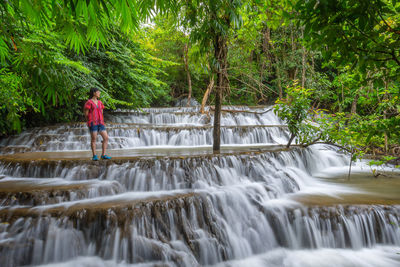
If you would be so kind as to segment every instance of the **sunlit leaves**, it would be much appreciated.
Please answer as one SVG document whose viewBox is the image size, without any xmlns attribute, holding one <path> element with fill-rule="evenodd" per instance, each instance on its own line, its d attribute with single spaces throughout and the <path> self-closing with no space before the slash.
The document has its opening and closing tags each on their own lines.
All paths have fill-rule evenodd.
<svg viewBox="0 0 400 267">
<path fill-rule="evenodd" d="M 335 56 L 337 63 L 345 65 L 349 63 L 356 63 L 361 71 L 372 70 L 376 68 L 400 69 L 400 53 L 398 48 L 400 45 L 400 14 L 398 4 L 391 1 L 378 0 L 368 1 L 352 1 L 340 0 L 324 1 L 310 0 L 310 1 L 297 1 L 297 9 L 300 13 L 301 23 L 305 25 L 305 34 L 312 42 L 315 47 L 324 47 L 324 56 L 327 57 Z"/>
<path fill-rule="evenodd" d="M 138 9 L 135 1 L 127 0 L 124 0 L 120 1 L 115 1 L 115 7 L 117 11 L 118 9 L 117 16 L 117 17 L 120 22 L 120 24 L 122 31 L 127 32 L 130 28 L 135 29 L 138 27 L 139 18 L 139 14 L 137 12 Z"/>
<path fill-rule="evenodd" d="M 89 43 L 91 46 L 96 45 L 97 50 L 100 46 L 101 43 L 104 46 L 108 44 L 107 33 L 106 29 L 100 25 L 96 25 L 96 24 L 89 27 L 88 26 L 87 33 L 87 39 Z"/>
<path fill-rule="evenodd" d="M 127 33 L 132 30 L 137 30 L 139 26 L 139 22 L 148 18 L 155 11 L 163 12 L 170 11 L 177 11 L 179 5 L 177 1 L 155 1 L 133 0 L 93 0 L 89 1 L 85 0 L 10 0 L 9 7 L 14 14 L 21 13 L 21 22 L 25 25 L 30 23 L 39 28 L 62 33 L 68 45 L 78 53 L 83 52 L 88 49 L 89 45 L 96 45 L 97 49 L 101 44 L 106 45 L 108 41 L 107 33 L 110 23 L 118 25 L 123 32 Z"/>
<path fill-rule="evenodd" d="M 72 22 L 66 22 L 64 25 L 63 30 L 63 34 L 65 37 L 66 43 L 69 44 L 70 48 L 75 50 L 78 53 L 82 52 L 86 50 L 88 45 L 87 42 L 85 34 L 82 28 Z M 97 39 L 97 35 L 96 38 L 94 39 Z"/>
<path fill-rule="evenodd" d="M 88 74 L 92 71 L 91 70 L 81 64 L 83 63 L 81 62 L 74 61 L 64 57 L 62 57 L 60 58 L 55 60 L 55 63 L 73 68 L 76 70 L 86 74 Z"/>
</svg>

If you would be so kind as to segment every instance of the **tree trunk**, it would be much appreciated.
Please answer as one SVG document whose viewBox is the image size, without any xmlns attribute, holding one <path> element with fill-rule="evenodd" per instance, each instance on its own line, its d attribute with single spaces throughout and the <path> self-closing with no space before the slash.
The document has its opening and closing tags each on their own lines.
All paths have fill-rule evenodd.
<svg viewBox="0 0 400 267">
<path fill-rule="evenodd" d="M 191 77 L 188 64 L 188 44 L 186 43 L 184 47 L 184 56 L 185 70 L 187 74 L 188 88 L 188 93 L 187 106 L 191 106 L 190 105 L 192 90 Z"/>
<path fill-rule="evenodd" d="M 264 73 L 266 68 L 266 64 L 267 58 L 269 58 L 269 51 L 268 47 L 270 36 L 270 31 L 268 27 L 265 27 L 262 32 L 262 52 L 265 58 L 261 57 L 262 62 L 261 63 L 260 77 L 259 86 L 259 90 L 261 93 L 262 89 L 262 85 L 264 78 Z"/>
<path fill-rule="evenodd" d="M 342 103 L 341 102 L 339 111 L 340 111 L 341 113 L 344 108 L 344 100 L 345 102 L 344 95 L 344 86 L 342 81 L 341 91 Z"/>
<path fill-rule="evenodd" d="M 268 27 L 266 27 L 263 36 L 263 52 L 267 57 L 269 65 L 268 67 L 270 71 L 272 68 L 273 55 L 271 50 L 272 46 L 271 41 L 271 29 Z"/>
<path fill-rule="evenodd" d="M 301 87 L 303 88 L 305 87 L 306 73 L 306 50 L 304 46 L 304 43 L 302 46 L 302 74 Z M 302 38 L 304 38 L 304 32 L 302 29 Z"/>
<path fill-rule="evenodd" d="M 204 110 L 205 106 L 210 94 L 211 94 L 211 92 L 214 86 L 214 75 L 212 75 L 209 83 L 207 87 L 207 89 L 203 97 L 200 111 L 203 115 L 204 114 Z"/>
<path fill-rule="evenodd" d="M 311 54 L 312 67 L 312 71 L 315 71 L 315 63 L 313 54 Z"/>
<path fill-rule="evenodd" d="M 297 50 L 294 34 L 294 25 L 291 25 L 291 38 L 292 54 L 292 61 L 295 62 L 295 58 L 296 48 Z M 297 80 L 297 69 L 298 68 L 294 67 L 294 70 L 290 71 L 292 72 L 292 80 L 295 81 Z"/>
<path fill-rule="evenodd" d="M 356 94 L 352 103 L 351 109 L 351 113 L 352 115 L 356 114 L 357 110 L 357 106 L 358 100 L 360 95 L 359 92 L 356 92 Z"/>
<path fill-rule="evenodd" d="M 292 133 L 288 142 L 286 146 L 286 148 L 289 148 L 296 135 Z"/>
<path fill-rule="evenodd" d="M 276 70 L 278 83 L 277 83 L 279 91 L 279 98 L 282 99 L 283 99 L 283 93 L 281 81 L 280 69 L 278 65 L 277 60 L 276 61 Z"/>
<path fill-rule="evenodd" d="M 351 148 L 350 160 L 349 169 L 348 176 L 348 180 L 350 180 L 352 165 L 354 152 L 354 148 Z"/>
<path fill-rule="evenodd" d="M 386 131 L 384 133 L 384 149 L 386 155 L 388 152 L 388 135 Z M 388 93 L 388 82 L 385 78 L 384 81 L 385 89 L 384 100 L 388 100 L 388 96 L 389 98 L 387 91 Z M 388 119 L 387 118 L 387 111 L 385 108 L 384 113 L 384 120 Z"/>
<path fill-rule="evenodd" d="M 220 128 L 221 114 L 222 96 L 223 90 L 226 90 L 228 84 L 227 73 L 227 38 L 222 36 L 223 35 L 219 34 L 214 38 L 214 48 L 215 58 L 217 62 L 217 83 L 215 93 L 216 94 L 215 101 L 214 119 L 213 136 L 213 152 L 220 152 Z"/>
<path fill-rule="evenodd" d="M 277 84 L 279 91 L 279 99 L 283 99 L 283 93 L 281 81 L 280 69 L 277 56 L 274 53 L 273 56 L 275 63 L 275 68 L 277 79 Z M 270 41 L 270 38 L 269 40 L 269 44 L 274 51 L 274 47 L 273 42 Z M 269 35 L 268 35 L 269 37 L 271 36 Z M 271 53 L 272 55 L 272 52 Z"/>
</svg>

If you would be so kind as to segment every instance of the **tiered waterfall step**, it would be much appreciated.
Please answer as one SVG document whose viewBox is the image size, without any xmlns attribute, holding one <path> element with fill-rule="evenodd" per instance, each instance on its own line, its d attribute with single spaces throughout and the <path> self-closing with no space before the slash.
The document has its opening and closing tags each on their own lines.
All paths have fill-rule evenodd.
<svg viewBox="0 0 400 267">
<path fill-rule="evenodd" d="M 215 154 L 211 146 L 166 146 L 162 147 L 152 146 L 128 149 L 111 149 L 107 152 L 114 158 L 110 161 L 142 158 L 151 158 L 174 157 L 199 156 L 224 154 L 222 155 L 268 152 L 272 152 L 286 150 L 292 150 L 298 147 L 294 145 L 289 149 L 285 146 L 281 145 L 255 144 L 249 145 L 222 145 L 219 153 Z M 51 159 L 58 160 L 68 160 L 91 161 L 91 151 L 69 151 L 64 151 L 29 152 L 0 155 L 0 160 L 25 160 L 30 161 L 39 160 L 47 160 Z M 97 150 L 98 154 L 102 151 L 101 150 Z M 105 160 L 99 160 L 102 162 Z"/>
<path fill-rule="evenodd" d="M 162 110 L 156 112 L 110 112 L 105 115 L 106 120 L 109 121 L 119 123 L 130 123 L 151 124 L 164 125 L 168 124 L 191 125 L 198 125 L 213 124 L 213 119 L 212 112 L 203 114 L 199 112 L 173 112 L 169 113 Z M 254 125 L 277 124 L 282 124 L 282 122 L 274 113 L 270 107 L 257 111 L 235 110 L 233 109 L 223 110 L 221 114 L 221 125 Z"/>
<path fill-rule="evenodd" d="M 288 149 L 279 146 L 247 147 L 235 147 L 236 151 L 230 149 L 222 150 L 220 154 L 213 154 L 210 148 L 195 149 L 181 148 L 171 151 L 171 149 L 144 149 L 139 155 L 137 151 L 122 150 L 120 155 L 115 157 L 111 160 L 94 162 L 87 157 L 83 157 L 85 152 L 78 153 L 72 152 L 40 152 L 16 154 L 5 157 L 0 157 L 0 171 L 9 176 L 0 181 L 0 192 L 8 196 L 5 203 L 9 203 L 11 198 L 17 199 L 27 195 L 36 195 L 29 192 L 52 186 L 57 196 L 69 195 L 66 200 L 80 199 L 91 192 L 90 197 L 101 196 L 128 191 L 143 191 L 189 189 L 197 189 L 240 184 L 244 181 L 261 183 L 274 198 L 290 192 L 295 193 L 287 199 L 298 201 L 307 205 L 317 205 L 323 202 L 327 205 L 344 204 L 400 204 L 400 191 L 394 191 L 398 187 L 393 187 L 400 175 L 387 182 L 382 178 L 378 181 L 372 177 L 372 173 L 361 172 L 357 175 L 371 179 L 369 188 L 361 187 L 361 183 L 353 177 L 358 173 L 355 168 L 352 180 L 345 185 L 349 186 L 347 191 L 342 187 L 337 188 L 337 183 L 321 183 L 316 188 L 310 187 L 312 191 L 306 189 L 312 184 L 310 175 L 318 175 L 318 166 L 328 168 L 342 165 L 345 160 L 336 158 L 333 152 L 325 149 L 317 150 L 294 148 Z M 13 175 L 17 185 L 26 189 L 20 189 L 21 194 L 9 194 L 8 184 L 12 181 Z M 102 187 L 109 184 L 97 184 L 101 181 L 111 181 L 117 183 L 119 190 L 114 189 L 109 192 Z M 70 194 L 59 189 L 64 187 L 81 188 L 80 194 Z M 292 172 L 292 168 L 303 169 L 305 173 Z M 322 160 L 322 156 L 326 157 L 317 164 L 312 160 L 318 158 Z M 82 184 L 74 184 L 73 181 L 82 181 Z M 86 189 L 91 183 L 89 179 L 94 179 L 90 187 Z M 68 179 L 62 184 L 60 179 Z M 346 166 L 342 171 L 348 172 Z M 51 177 L 56 177 L 53 183 Z M 46 186 L 46 179 L 50 180 Z M 388 189 L 394 192 L 389 194 Z M 18 177 L 30 177 L 24 179 Z M 28 188 L 31 183 L 32 189 Z"/>
<path fill-rule="evenodd" d="M 109 148 L 114 149 L 157 146 L 208 146 L 212 145 L 212 138 L 213 130 L 212 126 L 159 126 L 119 124 L 107 124 L 107 130 L 109 137 Z M 3 154 L 34 151 L 54 151 L 77 150 L 90 150 L 90 137 L 86 126 L 82 125 L 62 125 L 57 128 L 53 127 L 48 130 L 40 129 L 28 131 L 17 137 L 10 137 L 0 142 L 0 150 Z M 225 145 L 244 144 L 286 144 L 289 138 L 289 132 L 285 125 L 245 125 L 241 126 L 221 126 L 221 144 Z M 101 137 L 99 135 L 97 144 L 100 146 Z"/>
<path fill-rule="evenodd" d="M 2 176 L 0 180 L 0 207 L 8 207 L 13 209 L 13 207 L 22 205 L 25 206 L 36 206 L 40 205 L 60 203 L 110 195 L 113 195 L 125 192 L 125 189 L 116 181 L 101 180 L 95 179 L 89 180 L 69 181 L 62 178 L 26 178 L 7 176 Z"/>
<path fill-rule="evenodd" d="M 225 204 L 234 199 L 226 199 L 222 196 L 211 197 L 186 194 L 176 198 L 167 197 L 151 198 L 144 200 L 129 199 L 131 203 L 125 202 L 122 207 L 113 203 L 92 202 L 93 207 L 77 202 L 66 205 L 52 205 L 26 210 L 21 209 L 4 214 L 0 212 L 1 227 L 3 240 L 0 247 L 0 261 L 7 266 L 56 262 L 84 256 L 97 255 L 104 259 L 114 258 L 124 262 L 137 263 L 173 263 L 178 266 L 207 265 L 246 258 L 279 248 L 298 249 L 311 249 L 336 248 L 359 249 L 383 244 L 400 247 L 400 234 L 397 224 L 400 218 L 400 208 L 388 207 L 358 207 L 350 206 L 278 209 L 265 207 L 258 207 L 257 211 L 244 209 L 242 213 L 236 214 L 227 211 L 228 206 L 223 209 L 216 209 L 216 204 L 220 201 Z M 233 204 L 239 204 L 238 208 L 246 208 L 240 200 Z M 241 224 L 234 224 L 231 220 L 241 220 Z M 27 223 L 20 223 L 24 217 Z M 396 255 L 392 258 L 396 263 Z"/>
</svg>

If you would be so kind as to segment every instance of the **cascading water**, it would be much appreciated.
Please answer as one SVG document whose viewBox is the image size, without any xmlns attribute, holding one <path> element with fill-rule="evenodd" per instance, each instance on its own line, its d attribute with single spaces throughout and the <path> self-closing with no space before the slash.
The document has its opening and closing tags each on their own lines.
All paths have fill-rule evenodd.
<svg viewBox="0 0 400 267">
<path fill-rule="evenodd" d="M 212 118 L 198 113 L 198 108 L 185 108 L 145 109 L 140 112 L 119 111 L 106 116 L 112 123 L 108 124 L 112 161 L 89 161 L 89 136 L 84 124 L 72 124 L 33 129 L 0 141 L 0 266 L 42 265 L 61 266 L 282 266 L 400 266 L 400 201 L 391 199 L 391 205 L 382 205 L 358 196 L 367 195 L 362 188 L 332 182 L 330 178 L 347 170 L 348 157 L 328 146 L 316 145 L 306 148 L 295 147 L 288 150 L 279 145 L 286 143 L 289 135 L 287 129 L 268 107 L 225 107 L 222 119 L 222 149 L 220 154 L 211 154 Z M 366 173 L 365 164 L 359 163 L 355 170 Z"/>
</svg>

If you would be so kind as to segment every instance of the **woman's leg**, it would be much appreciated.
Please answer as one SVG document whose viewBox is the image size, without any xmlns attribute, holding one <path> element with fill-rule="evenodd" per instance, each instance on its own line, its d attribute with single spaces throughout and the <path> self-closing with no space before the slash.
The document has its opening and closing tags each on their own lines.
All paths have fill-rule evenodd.
<svg viewBox="0 0 400 267">
<path fill-rule="evenodd" d="M 97 131 L 92 131 L 94 132 L 90 132 L 91 138 L 91 148 L 92 150 L 93 156 L 96 155 L 96 143 L 97 135 Z"/>
<path fill-rule="evenodd" d="M 103 138 L 102 147 L 102 156 L 104 156 L 105 155 L 108 144 L 108 135 L 106 130 L 102 131 L 99 132 L 99 133 L 102 137 Z"/>
</svg>

